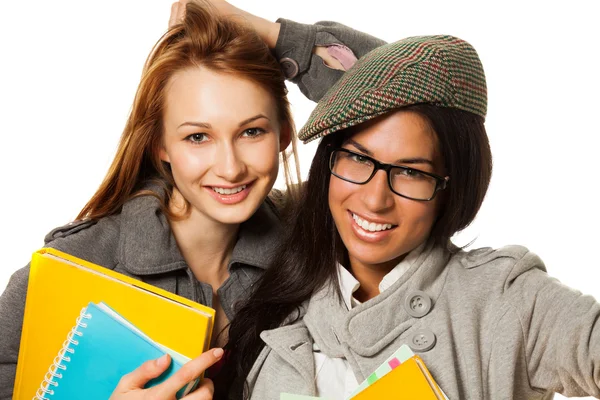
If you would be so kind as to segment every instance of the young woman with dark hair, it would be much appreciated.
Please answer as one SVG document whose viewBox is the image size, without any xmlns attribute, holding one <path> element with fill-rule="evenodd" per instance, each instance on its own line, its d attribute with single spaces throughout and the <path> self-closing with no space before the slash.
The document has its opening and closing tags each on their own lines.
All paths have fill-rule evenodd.
<svg viewBox="0 0 600 400">
<path fill-rule="evenodd" d="M 321 137 L 290 233 L 245 306 L 236 314 L 229 331 L 230 362 L 220 378 L 232 399 L 276 400 L 282 391 L 342 400 L 404 343 L 421 356 L 449 399 L 511 398 L 548 399 L 557 391 L 567 396 L 600 395 L 600 305 L 591 296 L 585 296 L 549 277 L 541 260 L 522 246 L 465 251 L 453 245 L 450 238 L 473 221 L 485 197 L 492 171 L 492 158 L 484 123 L 487 107 L 486 81 L 477 53 L 468 43 L 451 36 L 415 37 L 377 48 L 356 63 L 323 98 L 298 136 L 305 141 Z"/>
</svg>

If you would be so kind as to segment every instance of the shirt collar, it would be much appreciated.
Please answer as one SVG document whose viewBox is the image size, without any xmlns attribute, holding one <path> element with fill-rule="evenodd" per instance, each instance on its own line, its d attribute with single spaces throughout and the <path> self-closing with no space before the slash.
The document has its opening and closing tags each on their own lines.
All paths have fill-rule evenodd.
<svg viewBox="0 0 600 400">
<path fill-rule="evenodd" d="M 385 275 L 379 285 L 379 291 L 382 293 L 400 279 L 400 278 L 413 264 L 424 249 L 426 242 L 423 242 L 404 257 L 402 261 L 395 266 L 389 273 Z M 339 263 L 337 264 L 340 289 L 344 302 L 349 310 L 362 303 L 353 297 L 353 293 L 359 289 L 361 283 L 344 267 Z"/>
<path fill-rule="evenodd" d="M 353 295 L 354 292 L 359 289 L 360 285 L 359 281 L 344 267 L 338 263 L 337 265 L 338 271 L 338 275 L 340 288 L 343 298 L 344 303 L 349 310 L 358 304 L 358 300 L 355 299 Z"/>
<path fill-rule="evenodd" d="M 417 259 L 422 252 L 425 246 L 426 242 L 423 242 L 418 246 L 406 255 L 401 262 L 397 265 L 387 274 L 384 277 L 379 285 L 380 294 L 386 290 L 396 282 L 413 264 Z"/>
</svg>

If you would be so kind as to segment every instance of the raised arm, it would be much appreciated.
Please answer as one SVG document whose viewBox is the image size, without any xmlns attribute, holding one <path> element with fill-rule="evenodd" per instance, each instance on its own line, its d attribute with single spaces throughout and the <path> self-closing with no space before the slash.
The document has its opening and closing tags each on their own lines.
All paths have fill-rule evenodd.
<svg viewBox="0 0 600 400">
<path fill-rule="evenodd" d="M 318 102 L 331 86 L 343 75 L 344 71 L 350 68 L 358 58 L 363 56 L 373 49 L 386 43 L 372 36 L 335 22 L 327 21 L 318 22 L 314 25 L 302 24 L 287 19 L 277 19 L 280 26 L 278 39 L 274 49 L 274 53 L 284 69 L 287 78 L 298 85 L 303 94 L 313 101 Z"/>
<path fill-rule="evenodd" d="M 251 14 L 234 6 L 223 0 L 210 0 L 210 2 L 220 14 L 236 17 L 251 24 L 268 46 L 272 49 L 274 54 L 281 64 L 287 79 L 297 84 L 304 95 L 316 103 L 356 60 L 375 48 L 384 44 L 384 41 L 336 22 L 326 21 L 317 22 L 315 25 L 298 23 L 287 19 L 279 19 L 273 22 Z M 187 0 L 183 0 L 173 4 L 171 12 L 170 25 L 176 23 L 183 17 Z"/>
</svg>

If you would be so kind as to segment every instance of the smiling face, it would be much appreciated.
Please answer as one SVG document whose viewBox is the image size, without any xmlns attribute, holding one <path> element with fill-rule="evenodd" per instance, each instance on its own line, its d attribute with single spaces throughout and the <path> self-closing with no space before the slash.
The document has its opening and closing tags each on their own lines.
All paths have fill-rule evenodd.
<svg viewBox="0 0 600 400">
<path fill-rule="evenodd" d="M 440 194 L 431 201 L 415 201 L 393 194 L 388 185 L 388 179 L 385 171 L 379 170 L 368 183 L 361 185 L 348 182 L 332 175 L 330 180 L 328 200 L 330 209 L 338 231 L 347 250 L 352 269 L 360 265 L 365 268 L 389 271 L 402 260 L 405 255 L 427 239 L 436 218 Z M 409 167 L 444 176 L 443 161 L 439 153 L 437 137 L 423 117 L 412 111 L 396 111 L 384 115 L 359 126 L 355 133 L 341 147 L 372 157 L 381 162 Z"/>
<path fill-rule="evenodd" d="M 163 146 L 159 157 L 170 164 L 176 188 L 190 204 L 193 209 L 211 220 L 226 224 L 238 224 L 249 219 L 263 201 L 271 189 L 278 174 L 279 154 L 289 143 L 289 130 L 278 121 L 275 100 L 266 90 L 251 81 L 229 74 L 215 72 L 204 68 L 194 67 L 179 71 L 173 75 L 167 88 L 164 116 Z"/>
</svg>

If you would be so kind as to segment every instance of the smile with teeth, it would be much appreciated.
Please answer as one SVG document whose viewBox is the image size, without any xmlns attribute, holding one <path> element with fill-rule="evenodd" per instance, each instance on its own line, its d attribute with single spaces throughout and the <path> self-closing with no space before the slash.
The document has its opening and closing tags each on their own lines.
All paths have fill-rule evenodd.
<svg viewBox="0 0 600 400">
<path fill-rule="evenodd" d="M 212 187 L 213 191 L 214 191 L 222 195 L 230 195 L 238 193 L 245 189 L 248 185 L 243 185 L 238 187 L 232 188 L 226 188 Z"/>
<path fill-rule="evenodd" d="M 375 232 L 387 230 L 391 229 L 394 226 L 391 224 L 380 224 L 372 222 L 362 219 L 358 216 L 352 212 L 352 216 L 356 223 L 363 229 L 370 232 Z"/>
</svg>

